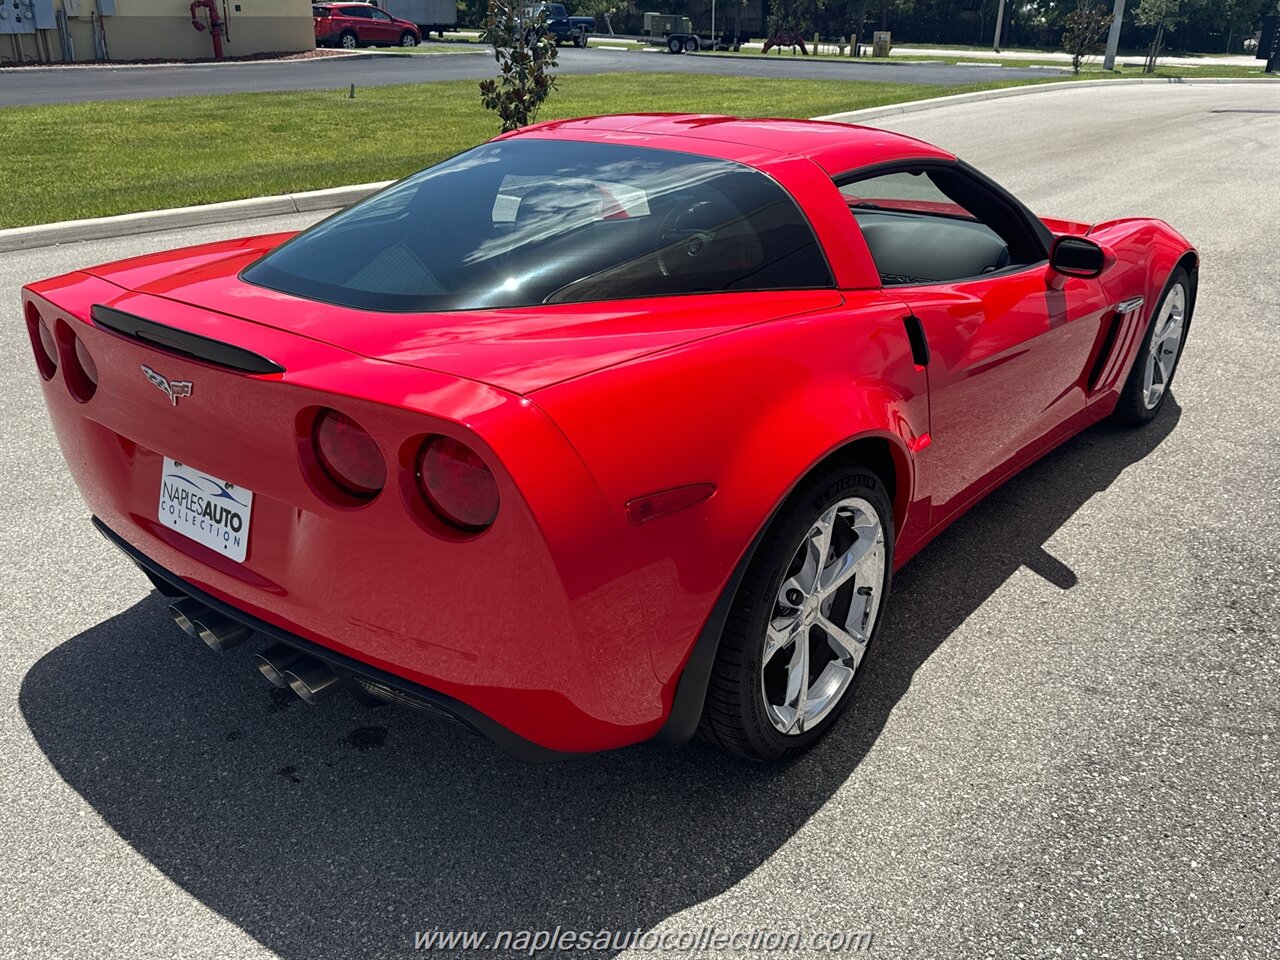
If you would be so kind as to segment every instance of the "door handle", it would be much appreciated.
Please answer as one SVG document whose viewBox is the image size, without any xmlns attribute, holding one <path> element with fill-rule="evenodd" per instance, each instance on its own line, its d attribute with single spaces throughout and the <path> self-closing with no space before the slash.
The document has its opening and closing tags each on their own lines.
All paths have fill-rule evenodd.
<svg viewBox="0 0 1280 960">
<path fill-rule="evenodd" d="M 906 333 L 911 349 L 913 361 L 917 367 L 925 367 L 929 364 L 930 354 L 927 340 L 921 320 L 912 313 L 903 318 Z"/>
</svg>

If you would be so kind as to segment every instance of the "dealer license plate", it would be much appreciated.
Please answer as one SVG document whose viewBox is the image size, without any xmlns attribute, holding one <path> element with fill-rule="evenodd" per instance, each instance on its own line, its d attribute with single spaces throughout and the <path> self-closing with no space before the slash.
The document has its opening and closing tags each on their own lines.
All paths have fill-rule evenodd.
<svg viewBox="0 0 1280 960">
<path fill-rule="evenodd" d="M 199 470 L 165 457 L 159 495 L 158 518 L 161 523 L 187 537 L 238 562 L 244 562 L 247 550 L 253 493 Z"/>
</svg>

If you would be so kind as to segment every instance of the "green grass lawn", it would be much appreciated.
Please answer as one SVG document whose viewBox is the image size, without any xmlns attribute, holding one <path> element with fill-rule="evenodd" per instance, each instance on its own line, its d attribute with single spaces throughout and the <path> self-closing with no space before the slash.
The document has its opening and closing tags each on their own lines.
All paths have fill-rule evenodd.
<svg viewBox="0 0 1280 960">
<path fill-rule="evenodd" d="M 343 90 L 253 94 L 0 108 L 0 152 L 9 170 L 23 170 L 22 177 L 9 177 L 0 196 L 0 228 L 116 214 L 398 178 L 490 138 L 499 131 L 496 117 L 481 107 L 475 80 L 359 89 L 354 100 Z M 1003 85 L 942 86 L 848 81 L 787 80 L 633 73 L 562 77 L 539 119 L 634 111 L 684 111 L 805 117 Z"/>
</svg>

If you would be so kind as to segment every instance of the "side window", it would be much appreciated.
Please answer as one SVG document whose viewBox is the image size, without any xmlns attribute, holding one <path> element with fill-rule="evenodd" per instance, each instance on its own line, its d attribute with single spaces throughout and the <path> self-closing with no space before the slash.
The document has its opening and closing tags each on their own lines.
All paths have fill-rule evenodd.
<svg viewBox="0 0 1280 960">
<path fill-rule="evenodd" d="M 380 10 L 375 9 L 368 11 L 368 15 L 373 19 L 386 22 L 392 19 L 390 15 Z"/>
<path fill-rule="evenodd" d="M 370 19 L 369 11 L 363 8 L 354 7 L 339 8 L 342 15 L 350 18 L 365 19 Z"/>
<path fill-rule="evenodd" d="M 962 170 L 953 167 L 923 167 L 864 177 L 854 174 L 836 181 L 869 248 L 883 285 L 957 281 L 1038 262 L 1044 258 L 1043 246 L 1020 214 L 1004 199 Z"/>
</svg>

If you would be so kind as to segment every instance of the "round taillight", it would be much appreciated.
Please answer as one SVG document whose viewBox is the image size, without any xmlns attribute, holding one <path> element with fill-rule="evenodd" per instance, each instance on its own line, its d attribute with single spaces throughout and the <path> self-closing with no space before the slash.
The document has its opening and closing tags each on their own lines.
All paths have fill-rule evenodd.
<svg viewBox="0 0 1280 960">
<path fill-rule="evenodd" d="M 351 418 L 332 410 L 326 410 L 316 418 L 313 433 L 313 444 L 317 460 L 328 478 L 342 491 L 359 500 L 370 500 L 380 492 L 386 482 L 386 465 L 379 447 L 370 434 Z"/>
<path fill-rule="evenodd" d="M 98 376 L 95 363 L 83 341 L 78 336 L 75 340 L 75 355 L 78 365 L 88 384 L 95 388 L 98 383 Z"/>
<path fill-rule="evenodd" d="M 58 352 L 54 334 L 33 304 L 29 302 L 26 309 L 26 318 L 39 372 L 45 380 L 51 379 L 56 372 L 58 363 Z"/>
<path fill-rule="evenodd" d="M 69 389 L 74 398 L 81 402 L 86 402 L 92 398 L 98 386 L 98 375 L 94 361 L 83 341 L 69 329 L 60 324 L 59 334 L 72 342 L 71 359 L 66 366 L 65 373 Z"/>
<path fill-rule="evenodd" d="M 451 437 L 435 436 L 424 445 L 418 459 L 418 482 L 423 495 L 436 513 L 451 526 L 470 531 L 481 530 L 491 525 L 496 517 L 499 505 L 499 494 L 496 481 L 490 469 L 476 452 L 463 443 Z"/>
</svg>

